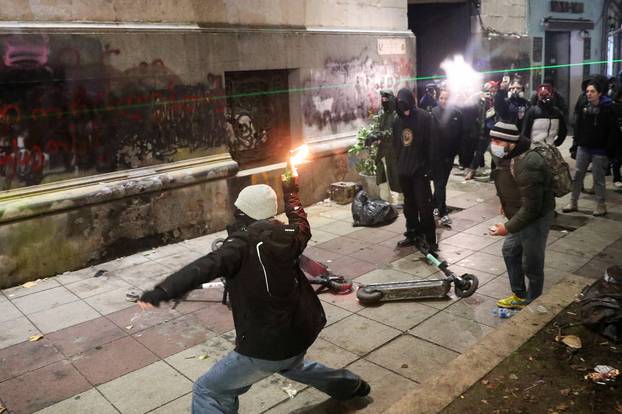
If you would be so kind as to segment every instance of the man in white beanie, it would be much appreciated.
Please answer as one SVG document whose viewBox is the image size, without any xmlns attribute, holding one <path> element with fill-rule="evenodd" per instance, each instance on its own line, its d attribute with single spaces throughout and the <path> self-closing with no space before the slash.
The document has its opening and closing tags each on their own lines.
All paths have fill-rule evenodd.
<svg viewBox="0 0 622 414">
<path fill-rule="evenodd" d="M 543 291 L 545 251 L 550 225 L 554 216 L 555 201 L 552 185 L 552 174 L 543 156 L 536 150 L 531 148 L 530 140 L 520 135 L 514 123 L 496 122 L 490 133 L 491 141 L 490 150 L 497 166 L 493 174 L 498 196 L 501 202 L 502 213 L 508 220 L 504 223 L 495 224 L 490 230 L 490 235 L 505 236 L 502 252 L 508 273 L 512 295 L 496 302 L 499 307 L 520 309 L 539 296 Z M 525 283 L 526 277 L 529 282 L 527 287 Z"/>
<path fill-rule="evenodd" d="M 243 189 L 235 202 L 235 222 L 227 228 L 229 235 L 220 248 L 197 260 L 171 275 L 152 290 L 144 293 L 139 300 L 139 306 L 144 309 L 159 306 L 160 302 L 177 298 L 218 277 L 225 277 L 230 299 L 236 332 L 236 349 L 216 363 L 209 371 L 195 381 L 193 388 L 192 409 L 193 414 L 216 413 L 237 413 L 239 404 L 238 396 L 248 391 L 253 384 L 277 372 L 289 379 L 310 385 L 339 400 L 368 396 L 371 387 L 358 376 L 345 369 L 333 369 L 316 362 L 303 359 L 307 350 L 311 346 L 326 323 L 325 315 L 321 304 L 298 264 L 298 259 L 311 236 L 310 226 L 299 198 L 297 180 L 293 178 L 283 183 L 284 204 L 289 226 L 274 219 L 277 212 L 277 195 L 271 187 L 262 184 L 249 186 Z"/>
</svg>

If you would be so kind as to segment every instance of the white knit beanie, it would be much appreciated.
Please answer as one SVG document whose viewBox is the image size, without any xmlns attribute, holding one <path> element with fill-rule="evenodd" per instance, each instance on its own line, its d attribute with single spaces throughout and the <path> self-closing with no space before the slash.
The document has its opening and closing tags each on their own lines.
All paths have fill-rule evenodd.
<svg viewBox="0 0 622 414">
<path fill-rule="evenodd" d="M 240 192 L 234 205 L 245 214 L 253 219 L 258 220 L 266 219 L 275 216 L 277 213 L 277 196 L 275 192 L 270 186 L 263 184 L 247 186 Z"/>
</svg>

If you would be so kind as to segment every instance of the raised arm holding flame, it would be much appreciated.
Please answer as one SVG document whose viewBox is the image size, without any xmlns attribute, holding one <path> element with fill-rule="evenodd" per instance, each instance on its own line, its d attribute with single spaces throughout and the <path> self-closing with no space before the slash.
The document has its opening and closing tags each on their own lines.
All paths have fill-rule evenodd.
<svg viewBox="0 0 622 414">
<path fill-rule="evenodd" d="M 294 149 L 289 151 L 289 156 L 286 169 L 282 177 L 282 181 L 289 181 L 293 178 L 297 178 L 298 176 L 297 166 L 307 158 L 309 154 L 309 147 L 305 144 Z"/>
</svg>

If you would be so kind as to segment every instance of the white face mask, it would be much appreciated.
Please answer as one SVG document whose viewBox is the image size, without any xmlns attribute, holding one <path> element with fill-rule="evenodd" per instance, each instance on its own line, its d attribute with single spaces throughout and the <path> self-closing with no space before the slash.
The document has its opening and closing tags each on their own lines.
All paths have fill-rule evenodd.
<svg viewBox="0 0 622 414">
<path fill-rule="evenodd" d="M 506 153 L 506 147 L 502 145 L 494 144 L 496 143 L 491 143 L 490 146 L 490 151 L 492 155 L 498 158 L 502 158 L 505 157 Z"/>
</svg>

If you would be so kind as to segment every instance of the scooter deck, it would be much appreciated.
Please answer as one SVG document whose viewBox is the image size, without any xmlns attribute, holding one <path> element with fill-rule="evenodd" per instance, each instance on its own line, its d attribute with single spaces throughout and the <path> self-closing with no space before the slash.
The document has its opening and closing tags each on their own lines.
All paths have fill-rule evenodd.
<svg viewBox="0 0 622 414">
<path fill-rule="evenodd" d="M 418 280 L 370 284 L 361 287 L 357 292 L 357 297 L 361 302 L 370 303 L 382 301 L 390 301 L 420 299 L 437 299 L 446 298 L 450 289 L 451 285 L 450 281 L 445 279 L 434 279 L 432 280 Z"/>
</svg>

